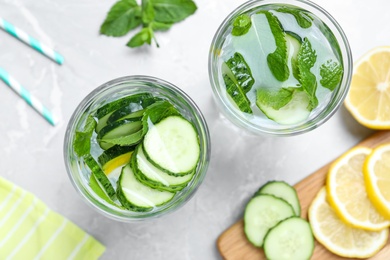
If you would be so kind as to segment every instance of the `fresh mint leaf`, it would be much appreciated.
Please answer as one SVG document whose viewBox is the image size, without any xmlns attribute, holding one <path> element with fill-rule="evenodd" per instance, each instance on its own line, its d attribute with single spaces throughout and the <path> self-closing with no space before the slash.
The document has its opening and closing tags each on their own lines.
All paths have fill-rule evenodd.
<svg viewBox="0 0 390 260">
<path fill-rule="evenodd" d="M 321 65 L 320 70 L 321 79 L 320 82 L 323 87 L 327 88 L 332 91 L 338 86 L 341 81 L 343 73 L 343 67 L 337 62 L 333 62 L 332 60 L 328 60 L 327 62 Z"/>
<path fill-rule="evenodd" d="M 73 148 L 77 156 L 81 157 L 85 155 L 90 153 L 91 142 L 91 138 L 94 130 L 97 124 L 94 118 L 90 115 L 89 115 L 86 120 L 84 127 L 82 131 L 76 131 L 75 136 L 75 138 L 73 144 Z"/>
<path fill-rule="evenodd" d="M 244 58 L 240 53 L 236 52 L 226 63 L 226 64 L 229 68 L 234 76 L 239 86 L 245 94 L 246 93 L 252 88 L 252 87 L 255 81 L 252 75 L 251 69 L 250 68 L 246 62 Z"/>
<path fill-rule="evenodd" d="M 155 31 L 166 31 L 170 29 L 173 24 L 174 23 L 162 23 L 154 21 L 152 22 L 151 23 L 151 28 Z"/>
<path fill-rule="evenodd" d="M 232 35 L 235 36 L 239 36 L 244 35 L 248 32 L 252 25 L 251 18 L 248 14 L 241 14 L 234 20 L 233 24 Z"/>
<path fill-rule="evenodd" d="M 282 8 L 278 8 L 276 11 L 290 14 L 294 16 L 298 24 L 301 28 L 307 28 L 311 27 L 313 18 L 306 12 L 302 10 L 290 8 L 291 7 L 280 7 Z"/>
<path fill-rule="evenodd" d="M 287 63 L 287 46 L 286 41 L 284 37 L 285 33 L 277 17 L 272 14 L 271 12 L 267 11 L 262 11 L 258 13 L 262 13 L 265 14 L 267 19 L 273 35 L 275 39 L 276 46 L 276 50 L 272 53 L 268 54 L 267 59 L 268 66 L 271 71 L 273 75 L 277 80 L 282 82 L 288 80 L 290 72 Z"/>
<path fill-rule="evenodd" d="M 118 37 L 127 34 L 130 30 L 135 28 L 141 25 L 141 8 L 135 0 L 120 0 L 112 6 L 108 13 L 106 18 L 100 28 L 100 33 L 105 35 L 110 36 Z"/>
<path fill-rule="evenodd" d="M 179 22 L 183 20 L 194 13 L 197 9 L 196 4 L 191 0 L 153 0 L 153 5 L 155 12 L 155 21 L 162 23 L 175 23 Z"/>
<path fill-rule="evenodd" d="M 224 73 L 223 78 L 225 83 L 226 89 L 227 92 L 232 99 L 240 110 L 243 112 L 251 114 L 253 113 L 251 108 L 250 106 L 250 102 L 240 87 L 229 75 L 225 74 Z"/>
<path fill-rule="evenodd" d="M 312 111 L 311 110 L 318 106 L 318 100 L 316 96 L 317 82 L 315 75 L 309 70 L 314 66 L 317 58 L 316 52 L 312 49 L 311 44 L 307 38 L 305 37 L 303 40 L 301 47 L 298 53 L 297 60 L 297 66 L 299 70 L 299 74 L 300 82 L 304 91 L 305 91 L 309 98 L 309 103 L 308 110 Z"/>
<path fill-rule="evenodd" d="M 142 0 L 142 24 L 143 22 L 144 26 L 148 26 L 155 18 L 155 10 L 154 10 L 152 2 L 149 0 Z"/>
<path fill-rule="evenodd" d="M 294 92 L 294 88 L 282 88 L 278 90 L 264 88 L 260 88 L 257 90 L 257 94 L 256 103 L 258 107 L 266 106 L 267 107 L 271 107 L 276 110 L 278 110 L 288 104 L 291 100 L 293 96 Z"/>
<path fill-rule="evenodd" d="M 153 33 L 150 29 L 149 27 L 145 27 L 139 32 L 133 36 L 127 44 L 127 46 L 131 47 L 132 48 L 138 47 L 144 45 L 145 43 L 149 45 L 151 44 L 151 41 L 153 37 Z"/>
</svg>

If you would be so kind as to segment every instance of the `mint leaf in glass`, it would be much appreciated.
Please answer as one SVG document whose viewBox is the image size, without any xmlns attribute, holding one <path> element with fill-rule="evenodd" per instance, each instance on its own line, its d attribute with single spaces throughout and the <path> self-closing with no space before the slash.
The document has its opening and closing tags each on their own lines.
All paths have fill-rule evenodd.
<svg viewBox="0 0 390 260">
<path fill-rule="evenodd" d="M 262 88 L 257 89 L 257 94 L 256 103 L 259 107 L 263 106 L 272 107 L 273 109 L 278 110 L 283 107 L 290 102 L 293 96 L 294 90 L 294 88 L 282 88 L 278 90 L 272 89 Z"/>
<path fill-rule="evenodd" d="M 232 35 L 237 36 L 245 35 L 248 32 L 252 25 L 251 18 L 248 14 L 241 14 L 234 20 L 233 24 Z"/>
<path fill-rule="evenodd" d="M 314 66 L 316 61 L 317 57 L 315 50 L 313 50 L 310 41 L 305 37 L 303 40 L 301 47 L 298 53 L 297 61 L 297 65 L 299 72 L 299 76 L 300 82 L 304 91 L 305 91 L 308 96 L 310 101 L 308 108 L 309 111 L 313 110 L 314 108 L 318 106 L 318 100 L 316 96 L 317 83 L 315 75 L 309 70 Z"/>
<path fill-rule="evenodd" d="M 250 68 L 246 62 L 244 58 L 240 53 L 236 52 L 226 63 L 226 64 L 229 68 L 234 76 L 238 84 L 241 88 L 244 93 L 247 93 L 252 87 L 255 81 L 252 75 L 251 69 Z"/>
<path fill-rule="evenodd" d="M 272 33 L 275 39 L 276 46 L 276 50 L 272 53 L 268 54 L 267 59 L 268 66 L 271 71 L 273 75 L 277 80 L 282 82 L 288 80 L 290 72 L 287 63 L 287 46 L 286 41 L 284 36 L 285 34 L 283 29 L 277 17 L 272 14 L 271 12 L 267 11 L 262 11 L 258 13 L 262 13 L 265 14 L 269 24 Z"/>
<path fill-rule="evenodd" d="M 311 27 L 313 18 L 306 12 L 302 10 L 297 9 L 293 9 L 290 7 L 282 7 L 277 9 L 278 12 L 286 13 L 290 14 L 294 16 L 298 24 L 301 28 L 307 28 Z"/>
<path fill-rule="evenodd" d="M 75 138 L 73 144 L 73 148 L 76 154 L 80 157 L 90 153 L 91 142 L 91 138 L 94 130 L 97 124 L 94 118 L 90 115 L 89 115 L 86 120 L 84 127 L 82 131 L 76 131 L 75 136 Z"/>
<path fill-rule="evenodd" d="M 343 73 L 343 67 L 337 62 L 331 61 L 333 60 L 328 60 L 327 62 L 321 65 L 320 70 L 321 79 L 320 82 L 323 87 L 327 88 L 332 91 L 336 88 L 341 81 Z"/>
<path fill-rule="evenodd" d="M 116 37 L 123 36 L 133 29 L 141 25 L 141 8 L 135 0 L 120 0 L 112 6 L 108 13 L 106 18 L 100 28 L 100 33 L 108 36 L 112 36 Z"/>
<path fill-rule="evenodd" d="M 197 9 L 196 4 L 191 0 L 153 0 L 153 5 L 155 12 L 155 21 L 163 23 L 175 23 L 179 22 L 183 20 L 194 13 Z"/>
</svg>

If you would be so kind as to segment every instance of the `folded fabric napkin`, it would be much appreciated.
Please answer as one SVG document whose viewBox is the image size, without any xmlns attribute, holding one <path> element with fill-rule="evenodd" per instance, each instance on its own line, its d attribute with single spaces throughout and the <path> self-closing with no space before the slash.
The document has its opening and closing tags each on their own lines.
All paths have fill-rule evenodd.
<svg viewBox="0 0 390 260">
<path fill-rule="evenodd" d="M 20 260 L 39 259 L 57 260 L 66 259 L 98 259 L 105 250 L 104 246 L 77 226 L 62 216 L 50 210 L 45 204 L 32 194 L 22 189 L 0 177 L 0 259 L 22 259 Z"/>
</svg>

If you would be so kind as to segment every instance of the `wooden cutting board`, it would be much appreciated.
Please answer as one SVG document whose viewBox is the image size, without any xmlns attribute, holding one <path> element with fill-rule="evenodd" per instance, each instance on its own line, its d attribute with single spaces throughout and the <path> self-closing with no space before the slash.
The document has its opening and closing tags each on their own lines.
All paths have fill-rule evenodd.
<svg viewBox="0 0 390 260">
<path fill-rule="evenodd" d="M 247 241 L 243 229 L 243 221 L 241 220 L 233 225 L 220 235 L 217 241 L 217 247 L 222 257 L 227 260 L 252 260 L 265 259 L 265 257 L 262 250 L 255 247 Z M 307 215 L 308 207 L 320 188 L 324 186 L 326 177 L 329 167 L 332 162 L 329 163 L 295 185 L 301 204 L 301 216 L 307 219 Z M 385 142 L 390 142 L 390 131 L 384 131 L 374 134 L 357 145 L 358 146 L 374 147 Z M 316 241 L 314 253 L 311 259 L 318 260 L 324 260 L 347 259 L 335 255 L 326 249 Z M 381 260 L 390 259 L 390 240 L 387 244 L 380 252 L 370 259 Z"/>
</svg>

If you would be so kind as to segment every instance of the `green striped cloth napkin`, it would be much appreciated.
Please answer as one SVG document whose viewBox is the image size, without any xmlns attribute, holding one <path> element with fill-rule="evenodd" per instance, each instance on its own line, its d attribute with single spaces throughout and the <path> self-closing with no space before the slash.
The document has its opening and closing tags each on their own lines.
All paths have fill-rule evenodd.
<svg viewBox="0 0 390 260">
<path fill-rule="evenodd" d="M 0 259 L 14 259 L 18 260 L 41 259 L 55 260 L 68 259 L 98 259 L 105 250 L 104 246 L 77 226 L 62 216 L 49 209 L 45 204 L 32 194 L 20 188 L 6 180 L 0 177 Z"/>
</svg>

